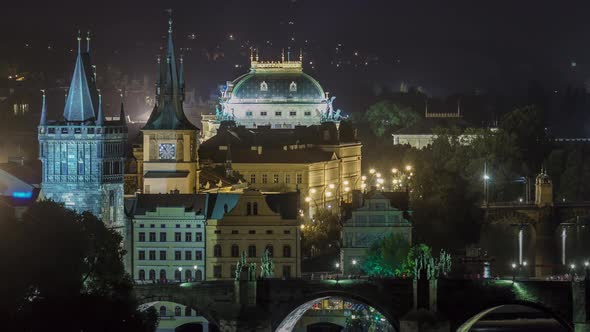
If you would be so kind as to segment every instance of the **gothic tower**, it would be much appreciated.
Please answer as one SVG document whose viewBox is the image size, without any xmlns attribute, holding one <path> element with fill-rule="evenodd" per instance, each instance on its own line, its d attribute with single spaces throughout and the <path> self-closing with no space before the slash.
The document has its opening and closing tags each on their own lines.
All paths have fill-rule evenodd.
<svg viewBox="0 0 590 332">
<path fill-rule="evenodd" d="M 540 174 L 536 177 L 535 188 L 535 204 L 538 206 L 553 206 L 553 189 L 552 182 L 550 178 L 545 169 L 542 169 Z"/>
<path fill-rule="evenodd" d="M 66 207 L 74 209 L 79 212 L 89 211 L 100 218 L 110 227 L 122 227 L 124 222 L 123 197 L 124 148 L 127 137 L 127 128 L 122 107 L 119 120 L 108 121 L 104 118 L 101 95 L 96 86 L 96 67 L 90 63 L 90 36 L 87 37 L 87 46 L 85 51 L 81 50 L 81 38 L 78 34 L 78 52 L 73 75 L 62 118 L 58 120 L 48 120 L 45 94 L 43 91 L 43 106 L 40 122 L 38 127 L 39 157 L 42 163 L 42 182 L 41 197 L 64 203 Z"/>
<path fill-rule="evenodd" d="M 158 60 L 158 76 L 156 84 L 156 104 L 146 124 L 142 129 L 143 137 L 143 192 L 149 194 L 177 192 L 185 194 L 197 192 L 199 188 L 198 137 L 198 129 L 185 116 L 183 108 L 183 102 L 185 98 L 185 87 L 182 57 L 178 64 L 175 55 L 172 34 L 172 17 L 169 22 L 167 50 L 164 61 Z"/>
</svg>

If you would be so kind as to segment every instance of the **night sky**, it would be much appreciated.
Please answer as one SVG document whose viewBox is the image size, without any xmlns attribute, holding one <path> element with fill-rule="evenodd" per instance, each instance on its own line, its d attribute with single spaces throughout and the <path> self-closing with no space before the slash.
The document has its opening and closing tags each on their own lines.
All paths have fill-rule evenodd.
<svg viewBox="0 0 590 332">
<path fill-rule="evenodd" d="M 18 59 L 26 44 L 40 52 L 29 52 L 29 57 L 38 57 L 38 62 L 71 66 L 74 59 L 64 50 L 75 47 L 75 35 L 78 28 L 93 31 L 94 60 L 100 66 L 115 64 L 132 77 L 155 74 L 154 60 L 166 30 L 166 8 L 174 8 L 174 28 L 177 47 L 190 47 L 187 57 L 188 83 L 201 90 L 215 90 L 216 86 L 246 71 L 248 62 L 247 51 L 250 45 L 260 48 L 262 58 L 278 58 L 281 48 L 291 46 L 295 53 L 302 47 L 308 60 L 316 61 L 316 66 L 306 65 L 306 70 L 319 79 L 326 89 L 340 95 L 379 83 L 397 90 L 401 81 L 424 88 L 429 95 L 442 95 L 480 90 L 500 94 L 525 92 L 530 80 L 540 80 L 549 91 L 564 89 L 567 84 L 584 84 L 590 73 L 590 37 L 589 2 L 557 1 L 381 1 L 362 0 L 176 1 L 146 1 L 124 1 L 98 6 L 79 1 L 57 1 L 37 6 L 10 8 L 19 4 L 14 1 L 3 5 L 0 22 L 0 58 Z M 198 59 L 222 49 L 228 62 L 216 69 Z M 45 56 L 47 46 L 52 46 L 53 56 Z M 341 60 L 350 62 L 338 68 L 334 62 Z M 232 52 L 228 49 L 240 49 L 244 52 Z M 193 41 L 188 36 L 194 33 L 196 37 Z"/>
</svg>

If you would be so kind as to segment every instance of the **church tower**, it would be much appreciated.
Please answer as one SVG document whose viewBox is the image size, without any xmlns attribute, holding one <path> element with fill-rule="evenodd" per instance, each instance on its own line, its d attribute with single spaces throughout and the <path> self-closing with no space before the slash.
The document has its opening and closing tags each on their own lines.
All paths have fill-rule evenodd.
<svg viewBox="0 0 590 332">
<path fill-rule="evenodd" d="M 185 116 L 183 108 L 183 102 L 185 98 L 185 87 L 182 57 L 178 64 L 175 55 L 172 34 L 172 20 L 170 16 L 169 23 L 167 49 L 164 61 L 158 60 L 158 76 L 156 84 L 156 104 L 146 124 L 142 129 L 143 137 L 143 193 L 150 194 L 177 192 L 182 193 L 196 193 L 199 188 L 198 139 L 198 129 Z"/>
<path fill-rule="evenodd" d="M 123 226 L 124 218 L 123 203 L 124 153 L 127 136 L 127 128 L 122 107 L 120 120 L 107 121 L 104 117 L 101 94 L 96 87 L 96 67 L 90 63 L 90 36 L 87 37 L 87 46 L 85 52 L 81 48 L 81 36 L 78 34 L 78 54 L 62 118 L 58 120 L 49 120 L 44 91 L 41 119 L 38 127 L 39 157 L 42 163 L 42 182 L 41 197 L 64 203 L 66 207 L 71 208 L 79 212 L 89 211 L 101 219 L 110 227 L 118 228 Z"/>
</svg>

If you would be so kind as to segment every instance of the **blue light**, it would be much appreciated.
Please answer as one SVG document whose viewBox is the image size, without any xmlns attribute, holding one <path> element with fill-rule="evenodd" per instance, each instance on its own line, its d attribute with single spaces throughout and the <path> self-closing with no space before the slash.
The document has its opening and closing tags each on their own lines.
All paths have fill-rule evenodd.
<svg viewBox="0 0 590 332">
<path fill-rule="evenodd" d="M 17 198 L 32 198 L 32 192 L 13 192 L 12 195 L 12 197 Z"/>
</svg>

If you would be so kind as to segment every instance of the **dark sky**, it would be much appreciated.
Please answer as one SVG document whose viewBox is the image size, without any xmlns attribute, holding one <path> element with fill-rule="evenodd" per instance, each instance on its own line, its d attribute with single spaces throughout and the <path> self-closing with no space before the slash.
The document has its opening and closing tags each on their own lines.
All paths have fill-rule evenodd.
<svg viewBox="0 0 590 332">
<path fill-rule="evenodd" d="M 174 8 L 175 33 L 182 37 L 194 32 L 198 36 L 191 46 L 210 50 L 217 44 L 223 45 L 229 32 L 241 43 L 247 40 L 260 47 L 263 54 L 278 55 L 279 49 L 284 46 L 305 47 L 312 59 L 331 59 L 335 48 L 340 42 L 342 57 L 350 57 L 355 50 L 363 57 L 378 58 L 379 65 L 351 75 L 352 68 L 334 69 L 316 68 L 322 82 L 340 82 L 349 75 L 359 84 L 378 82 L 399 86 L 400 80 L 422 86 L 432 94 L 446 94 L 480 89 L 503 92 L 525 89 L 531 79 L 541 80 L 548 89 L 561 89 L 570 82 L 584 83 L 589 73 L 590 2 L 513 0 L 509 1 L 443 1 L 311 0 L 141 1 L 122 0 L 118 2 L 46 1 L 36 6 L 25 0 L 20 8 L 16 0 L 4 5 L 0 17 L 0 53 L 12 49 L 16 55 L 25 42 L 31 45 L 51 45 L 56 48 L 74 47 L 73 38 L 77 29 L 91 29 L 95 35 L 96 62 L 119 61 L 133 76 L 151 69 L 160 39 L 166 30 L 165 8 Z M 236 70 L 221 74 L 211 73 L 195 64 L 189 78 L 202 85 L 207 81 L 212 86 L 233 78 L 229 73 L 244 71 Z M 177 37 L 177 46 L 182 47 L 189 40 Z M 265 40 L 273 41 L 273 47 L 264 47 Z"/>
</svg>

